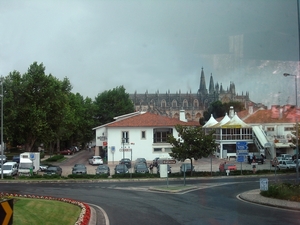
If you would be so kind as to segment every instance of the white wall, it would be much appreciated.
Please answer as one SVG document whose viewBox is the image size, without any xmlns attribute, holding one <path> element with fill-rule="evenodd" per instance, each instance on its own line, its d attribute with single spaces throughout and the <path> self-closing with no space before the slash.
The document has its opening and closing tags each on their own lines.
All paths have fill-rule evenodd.
<svg viewBox="0 0 300 225">
<path fill-rule="evenodd" d="M 133 162 L 136 158 L 146 158 L 147 161 L 152 161 L 155 157 L 159 157 L 164 158 L 170 157 L 167 152 L 154 152 L 153 149 L 162 147 L 163 148 L 171 148 L 171 145 L 167 143 L 153 143 L 153 128 L 145 127 L 136 127 L 113 128 L 109 127 L 107 130 L 108 154 L 108 161 L 117 164 L 122 157 L 123 159 L 122 131 L 129 131 L 129 144 L 125 143 L 123 148 L 125 149 L 124 154 L 125 158 L 132 158 Z M 142 139 L 142 131 L 145 131 L 146 135 L 146 139 Z M 178 135 L 174 127 L 173 134 L 176 138 Z M 113 150 L 114 148 L 114 154 Z"/>
</svg>

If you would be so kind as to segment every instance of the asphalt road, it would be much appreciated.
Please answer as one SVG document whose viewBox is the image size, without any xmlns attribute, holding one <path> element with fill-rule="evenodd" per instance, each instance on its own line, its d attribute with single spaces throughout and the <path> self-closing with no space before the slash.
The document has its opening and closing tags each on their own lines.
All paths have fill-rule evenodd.
<svg viewBox="0 0 300 225">
<path fill-rule="evenodd" d="M 129 224 L 150 225 L 172 225 L 180 224 L 189 225 L 209 225 L 240 224 L 245 225 L 272 224 L 283 224 L 296 225 L 300 224 L 299 212 L 272 208 L 241 201 L 236 198 L 237 195 L 243 192 L 259 188 L 259 177 L 230 177 L 217 178 L 187 179 L 185 184 L 198 186 L 197 190 L 189 191 L 184 193 L 174 194 L 149 191 L 149 187 L 158 186 L 167 186 L 166 180 L 136 181 L 123 182 L 119 181 L 88 182 L 60 183 L 55 182 L 51 183 L 0 183 L 0 191 L 5 192 L 25 194 L 45 195 L 59 197 L 65 197 L 100 206 L 107 214 L 111 225 Z M 76 163 L 87 162 L 88 155 L 83 152 L 65 162 L 61 166 L 69 167 Z M 169 179 L 169 185 L 178 185 L 183 184 L 183 180 L 175 180 Z M 97 225 L 103 224 L 103 220 L 99 216 Z M 281 176 L 276 179 L 286 179 L 289 177 Z M 275 178 L 271 176 L 270 181 Z"/>
</svg>

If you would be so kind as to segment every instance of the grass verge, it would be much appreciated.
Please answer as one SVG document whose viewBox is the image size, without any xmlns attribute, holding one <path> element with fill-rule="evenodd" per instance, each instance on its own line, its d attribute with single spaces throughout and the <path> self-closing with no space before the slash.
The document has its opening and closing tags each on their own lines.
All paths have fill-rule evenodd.
<svg viewBox="0 0 300 225">
<path fill-rule="evenodd" d="M 267 197 L 285 200 L 292 201 L 300 202 L 300 184 L 285 183 L 282 183 L 278 184 L 272 184 L 268 187 L 268 191 L 261 191 L 261 195 Z"/>
<path fill-rule="evenodd" d="M 14 206 L 13 221 L 13 225 L 58 225 L 56 224 L 65 225 L 74 225 L 76 222 L 81 211 L 81 208 L 78 206 L 63 202 L 57 201 L 38 199 L 19 198 L 15 198 Z"/>
</svg>

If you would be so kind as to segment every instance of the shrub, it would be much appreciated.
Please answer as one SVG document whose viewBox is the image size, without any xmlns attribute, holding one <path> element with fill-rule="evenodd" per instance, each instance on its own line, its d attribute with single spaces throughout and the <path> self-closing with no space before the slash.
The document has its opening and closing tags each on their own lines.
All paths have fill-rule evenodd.
<svg viewBox="0 0 300 225">
<path fill-rule="evenodd" d="M 50 162 L 55 162 L 65 157 L 62 155 L 55 155 L 51 157 L 45 160 L 45 161 Z"/>
</svg>

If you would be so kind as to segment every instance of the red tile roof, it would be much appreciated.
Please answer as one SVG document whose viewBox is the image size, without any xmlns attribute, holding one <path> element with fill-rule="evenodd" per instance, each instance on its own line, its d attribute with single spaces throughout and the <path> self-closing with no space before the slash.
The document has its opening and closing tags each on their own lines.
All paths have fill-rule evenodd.
<svg viewBox="0 0 300 225">
<path fill-rule="evenodd" d="M 159 127 L 174 126 L 178 124 L 182 125 L 191 126 L 200 126 L 199 122 L 194 121 L 192 122 L 184 122 L 179 120 L 175 118 L 171 118 L 147 112 L 142 114 L 141 114 L 124 119 L 117 121 L 111 123 L 106 126 L 109 127 Z"/>
<path fill-rule="evenodd" d="M 258 110 L 244 119 L 241 117 L 245 123 L 249 124 L 250 123 L 295 123 L 296 121 L 296 116 L 298 119 L 299 122 L 300 120 L 300 109 L 298 109 L 299 111 L 298 116 L 296 113 L 296 108 L 294 107 L 284 107 L 280 109 L 279 107 L 272 107 L 271 109 L 265 110 Z"/>
</svg>

